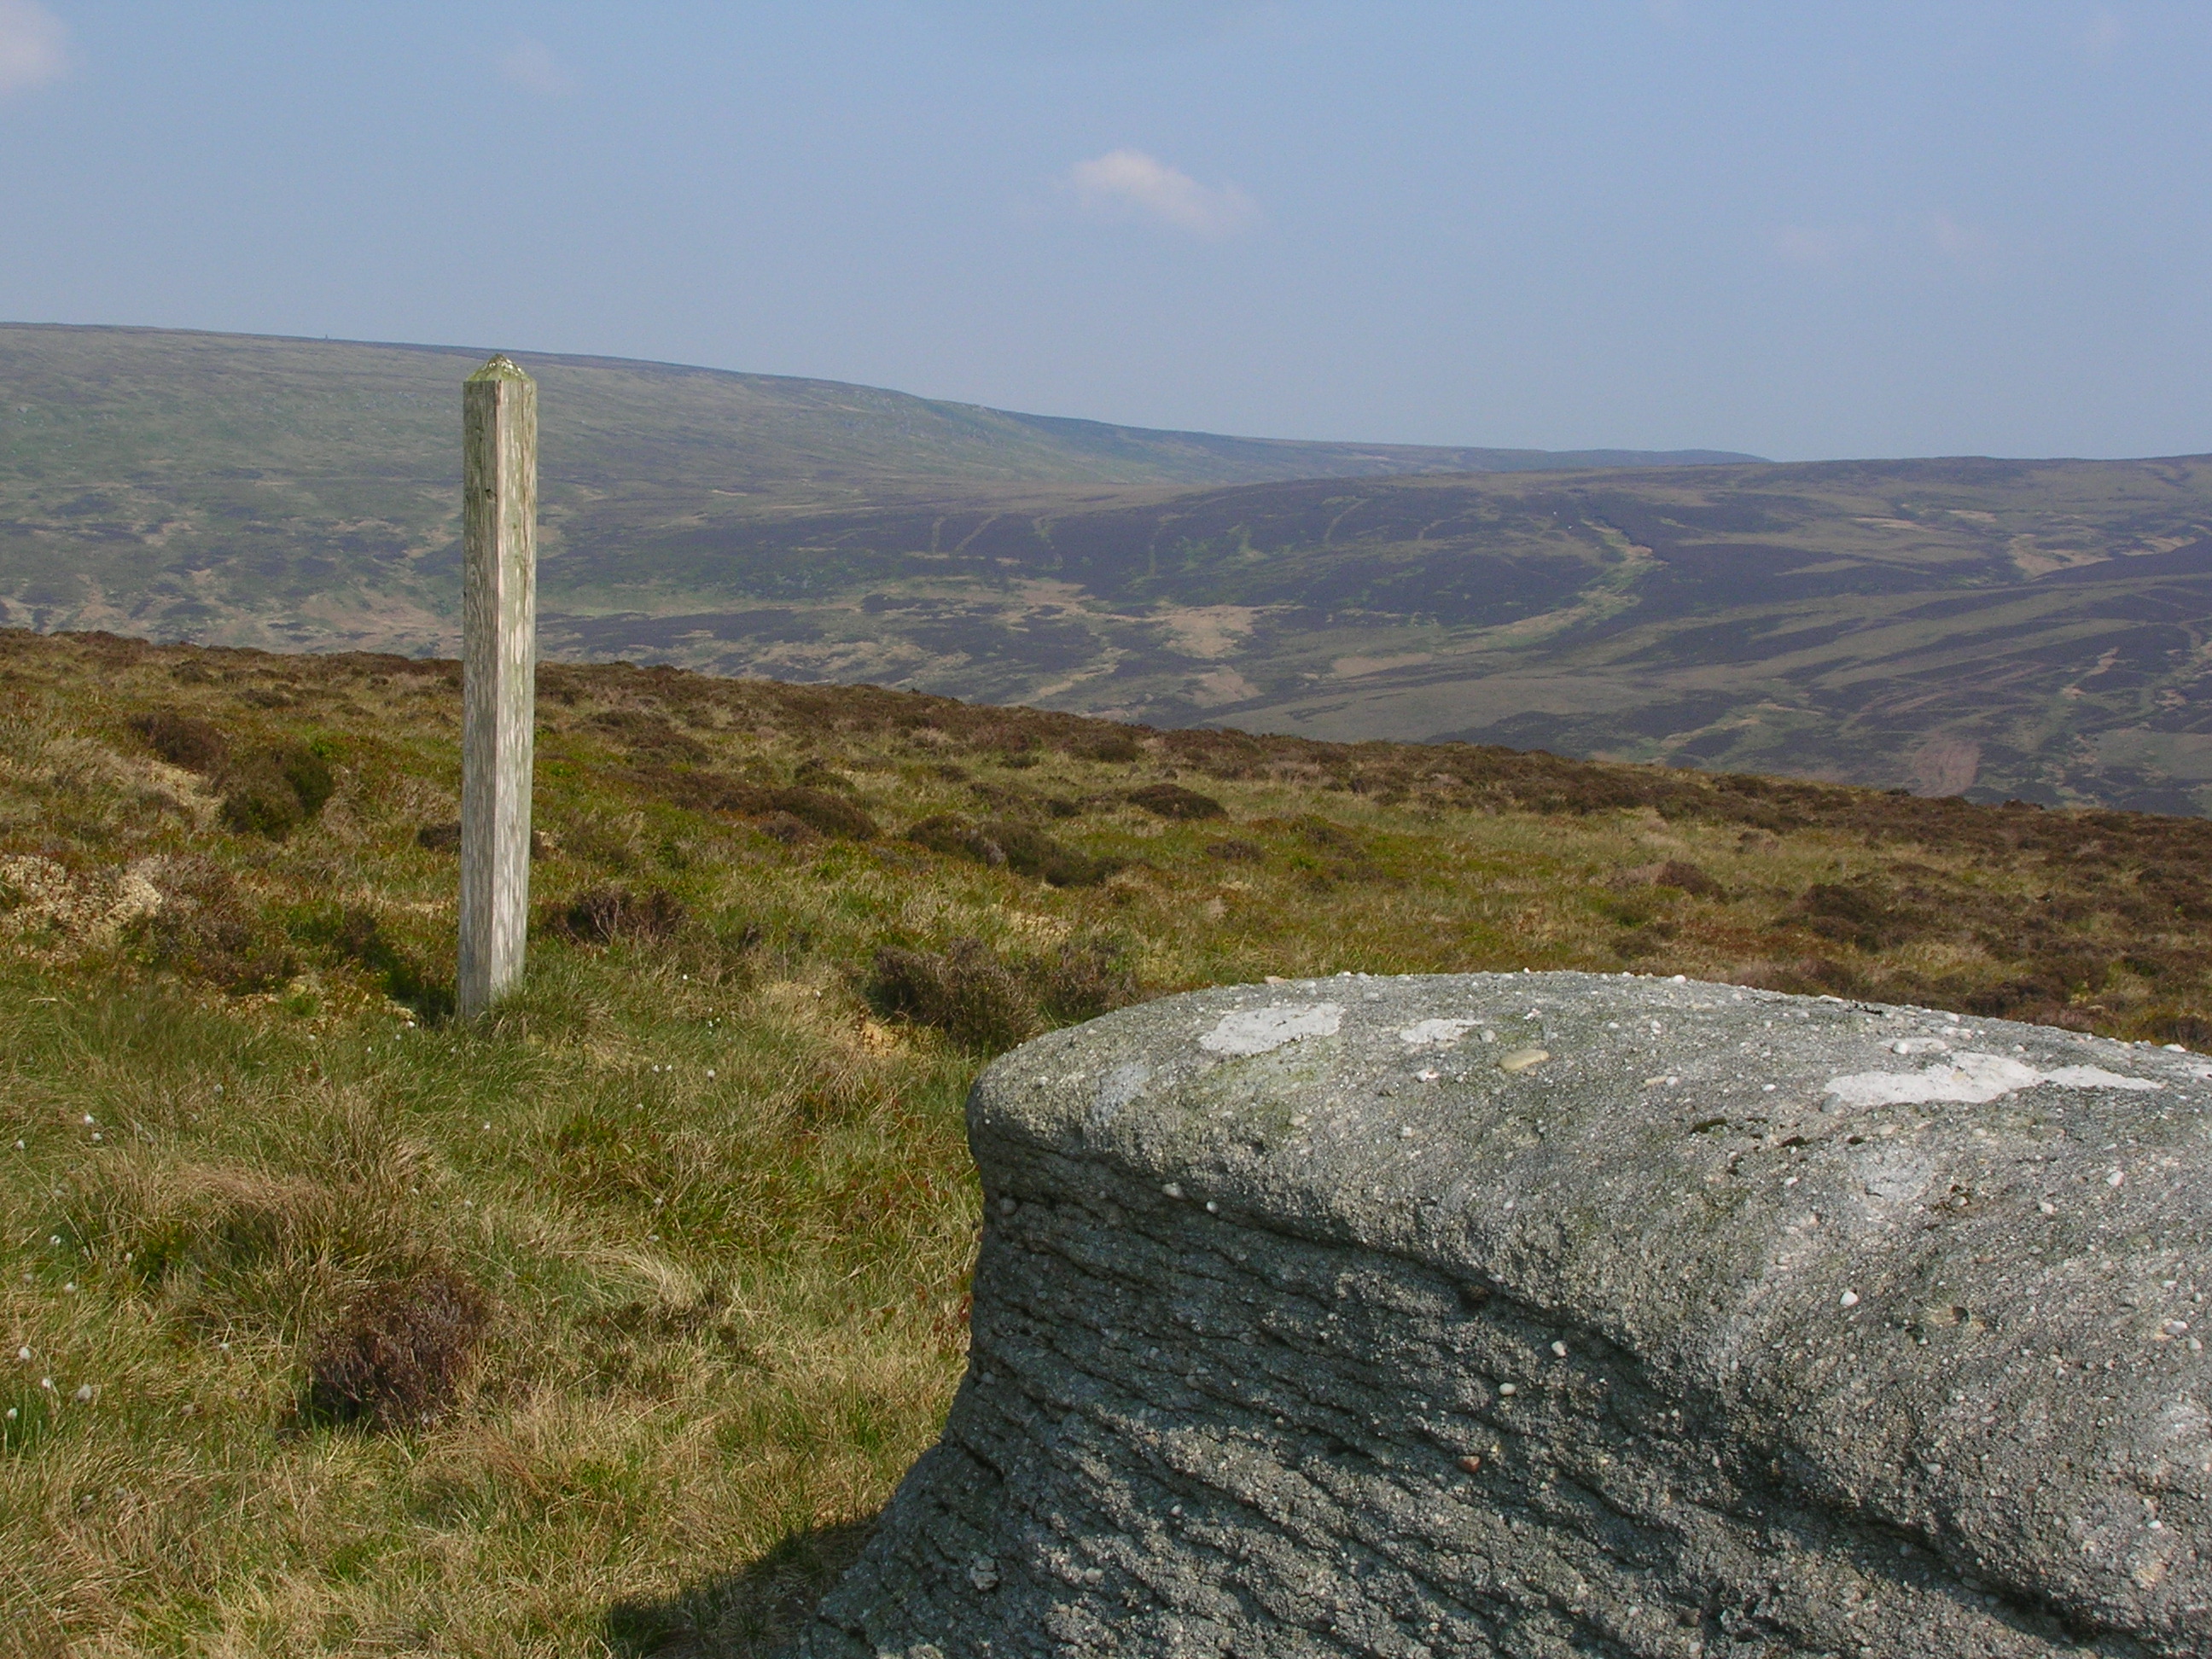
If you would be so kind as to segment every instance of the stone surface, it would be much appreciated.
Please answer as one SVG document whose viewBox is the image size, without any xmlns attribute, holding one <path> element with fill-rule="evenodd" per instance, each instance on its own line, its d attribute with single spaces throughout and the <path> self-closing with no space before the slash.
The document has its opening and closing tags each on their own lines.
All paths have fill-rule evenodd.
<svg viewBox="0 0 2212 1659">
<path fill-rule="evenodd" d="M 972 1360 L 940 1443 L 908 1474 L 860 1564 L 827 1599 L 799 1646 L 809 1656 L 1626 1655 L 2166 1656 L 2212 1652 L 2205 1501 L 2212 1477 L 2212 1370 L 2208 1370 L 2212 1065 L 2195 1056 L 2035 1027 L 1692 982 L 1565 974 L 1326 981 L 1208 991 L 1131 1009 L 1026 1045 L 986 1072 L 969 1103 L 988 1218 L 975 1285 Z"/>
</svg>

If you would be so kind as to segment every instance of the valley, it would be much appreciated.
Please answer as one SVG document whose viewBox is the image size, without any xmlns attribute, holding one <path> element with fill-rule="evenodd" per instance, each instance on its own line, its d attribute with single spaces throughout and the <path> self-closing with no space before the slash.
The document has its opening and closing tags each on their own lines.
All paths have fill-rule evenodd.
<svg viewBox="0 0 2212 1659">
<path fill-rule="evenodd" d="M 2212 732 L 2203 681 L 2212 602 L 2212 459 L 1771 463 L 1748 459 L 1303 444 L 1139 430 L 940 404 L 867 388 L 600 360 L 525 358 L 544 385 L 546 414 L 541 617 L 546 653 L 812 683 L 866 683 L 1174 726 L 1201 724 L 1340 740 L 1465 738 L 1583 756 L 1808 776 L 1935 793 L 2195 813 L 2212 809 Z M 292 650 L 448 653 L 458 639 L 454 387 L 472 359 L 465 351 L 129 331 L 0 328 L 0 614 L 11 625 Z"/>
</svg>

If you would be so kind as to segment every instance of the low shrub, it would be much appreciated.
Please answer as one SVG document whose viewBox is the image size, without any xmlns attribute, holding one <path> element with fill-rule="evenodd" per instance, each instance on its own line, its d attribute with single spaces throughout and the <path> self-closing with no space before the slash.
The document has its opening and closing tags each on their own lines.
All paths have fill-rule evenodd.
<svg viewBox="0 0 2212 1659">
<path fill-rule="evenodd" d="M 2198 1053 L 2212 1053 L 2212 1020 L 2201 1014 L 2161 1006 L 2144 1011 L 2137 1023 L 2148 1039 L 2162 1042 L 2179 1042 Z"/>
<path fill-rule="evenodd" d="M 1622 881 L 1654 886 L 1670 887 L 1695 896 L 1713 896 L 1722 892 L 1721 884 L 1698 865 L 1681 860 L 1672 860 L 1632 867 L 1620 872 Z"/>
<path fill-rule="evenodd" d="M 1125 944 L 1103 936 L 1068 941 L 1038 961 L 1032 971 L 1043 1011 L 1059 1023 L 1074 1023 L 1089 1019 L 1139 1000 L 1139 983 Z"/>
<path fill-rule="evenodd" d="M 1295 853 L 1289 862 L 1305 885 L 1322 892 L 1344 885 L 1386 885 L 1398 883 L 1402 878 L 1376 859 L 1365 839 L 1323 817 L 1310 814 L 1295 820 L 1291 827 L 1297 838 L 1313 851 Z"/>
<path fill-rule="evenodd" d="M 212 775 L 221 770 L 228 760 L 229 744 L 221 730 L 207 720 L 165 708 L 135 715 L 127 724 L 157 757 L 167 763 L 203 775 Z"/>
<path fill-rule="evenodd" d="M 765 812 L 788 814 L 823 836 L 862 841 L 873 839 L 879 831 L 872 817 L 856 804 L 818 789 L 798 787 L 766 791 Z"/>
<path fill-rule="evenodd" d="M 639 770 L 634 777 L 661 797 L 679 806 L 764 819 L 782 816 L 797 821 L 814 833 L 835 839 L 872 840 L 879 833 L 873 818 L 858 804 L 822 789 L 801 786 L 774 787 L 749 783 L 719 772 L 658 768 Z"/>
<path fill-rule="evenodd" d="M 1138 1000 L 1139 985 L 1125 943 L 1101 934 L 1068 941 L 1040 955 L 1002 958 L 975 939 L 956 939 L 940 953 L 889 945 L 878 950 L 864 992 L 873 1006 L 884 1016 L 939 1030 L 964 1048 L 991 1054 L 1016 1046 L 1051 1024 L 1083 1021 Z"/>
<path fill-rule="evenodd" d="M 1872 952 L 1909 940 L 1921 930 L 1921 920 L 1909 908 L 1895 904 L 1883 889 L 1871 882 L 1863 880 L 1844 884 L 1814 884 L 1801 896 L 1794 911 L 1819 936 Z"/>
<path fill-rule="evenodd" d="M 1215 799 L 1176 784 L 1163 782 L 1130 791 L 1125 798 L 1131 803 L 1164 818 L 1191 821 L 1225 817 L 1227 810 Z"/>
<path fill-rule="evenodd" d="M 745 1655 L 781 1651 L 809 1622 L 825 1588 L 842 1576 L 875 1532 L 878 1517 L 872 1514 L 861 1519 L 812 1526 L 787 1534 L 775 1547 L 737 1572 L 694 1583 L 665 1598 L 638 1598 L 617 1601 L 604 1614 L 599 1635 L 607 1646 L 618 1655 Z"/>
<path fill-rule="evenodd" d="M 1142 758 L 1143 750 L 1133 734 L 1121 731 L 1109 731 L 1074 746 L 1073 752 L 1079 757 L 1103 763 L 1115 764 L 1133 763 Z"/>
<path fill-rule="evenodd" d="M 319 813 L 335 789 L 335 776 L 326 757 L 306 743 L 265 746 L 233 762 L 222 774 L 223 820 L 232 830 L 280 840 Z"/>
<path fill-rule="evenodd" d="M 222 814 L 225 825 L 240 833 L 256 834 L 282 841 L 306 820 L 298 796 L 270 755 L 265 750 L 228 769 L 224 777 Z"/>
<path fill-rule="evenodd" d="M 1867 988 L 1860 973 L 1850 966 L 1824 957 L 1811 956 L 1790 961 L 1759 961 L 1738 964 L 1727 977 L 1735 983 L 1798 994 L 1856 994 Z"/>
<path fill-rule="evenodd" d="M 939 814 L 918 821 L 906 831 L 905 840 L 945 856 L 961 858 L 991 867 L 1003 866 L 1008 859 L 1002 847 L 971 821 L 954 814 Z"/>
<path fill-rule="evenodd" d="M 710 758 L 707 745 L 676 727 L 665 716 L 638 709 L 614 709 L 600 712 L 590 722 L 592 726 L 618 740 L 630 752 L 667 761 L 696 764 Z"/>
<path fill-rule="evenodd" d="M 313 1420 L 391 1431 L 420 1426 L 451 1409 L 489 1321 L 489 1305 L 481 1289 L 455 1268 L 433 1261 L 404 1275 L 380 1279 L 354 1298 L 337 1322 L 315 1344 L 309 1361 L 305 1414 Z"/>
<path fill-rule="evenodd" d="M 867 999 L 881 1015 L 939 1030 L 960 1046 L 989 1054 L 1015 1047 L 1041 1030 L 1040 1012 L 1021 975 L 975 939 L 955 939 L 942 954 L 890 945 L 877 950 L 866 988 Z"/>
<path fill-rule="evenodd" d="M 1078 887 L 1098 884 L 1124 866 L 1121 860 L 1091 855 L 1066 847 L 1031 827 L 1014 823 L 996 822 L 983 825 L 984 833 L 1003 849 L 1006 864 L 1018 874 L 1038 878 L 1054 887 Z"/>
<path fill-rule="evenodd" d="M 788 812 L 775 811 L 753 820 L 755 827 L 771 838 L 787 846 L 794 846 L 814 838 L 817 833 L 810 825 Z"/>
<path fill-rule="evenodd" d="M 653 1121 L 581 1108 L 566 1116 L 550 1140 L 550 1175 L 566 1191 L 602 1200 L 648 1199 L 659 1194 L 669 1178 L 672 1148 Z"/>
<path fill-rule="evenodd" d="M 297 796 L 306 818 L 312 819 L 318 817 L 335 793 L 337 781 L 328 755 L 319 744 L 308 743 L 283 745 L 276 750 L 279 769 Z"/>
<path fill-rule="evenodd" d="M 425 1024 L 449 1018 L 455 1009 L 455 989 L 448 979 L 389 936 L 375 913 L 362 907 L 349 907 L 339 912 L 332 923 L 308 928 L 311 935 L 319 935 L 341 959 L 368 970 L 388 998 L 412 1009 Z"/>
<path fill-rule="evenodd" d="M 462 826 L 457 819 L 419 826 L 415 837 L 416 845 L 427 851 L 459 854 L 463 836 Z M 553 835 L 533 828 L 530 832 L 529 857 L 533 861 L 553 855 L 559 848 L 559 843 Z"/>
<path fill-rule="evenodd" d="M 951 813 L 921 819 L 907 831 L 907 840 L 945 855 L 962 858 L 991 867 L 1005 867 L 1059 888 L 1096 885 L 1122 867 L 1122 860 L 1091 855 L 1065 846 L 1032 826 L 1010 821 L 994 821 L 978 825 Z"/>
<path fill-rule="evenodd" d="M 125 936 L 131 951 L 145 965 L 241 994 L 283 985 L 296 971 L 296 961 L 282 934 L 250 901 L 228 871 L 204 857 L 165 860 L 150 867 L 149 875 L 162 900 L 160 908 L 131 925 Z"/>
<path fill-rule="evenodd" d="M 549 930 L 574 942 L 605 945 L 622 941 L 662 942 L 675 937 L 687 919 L 687 909 L 676 896 L 660 887 L 637 891 L 626 887 L 602 886 L 587 890 L 556 911 L 549 924 Z"/>
<path fill-rule="evenodd" d="M 2063 979 L 2048 973 L 2015 978 L 1972 990 L 1960 998 L 1965 1012 L 1981 1017 L 2021 1019 L 2039 1024 L 2052 1024 L 2051 1013 L 2064 1008 L 2069 1000 L 2070 988 Z"/>
</svg>

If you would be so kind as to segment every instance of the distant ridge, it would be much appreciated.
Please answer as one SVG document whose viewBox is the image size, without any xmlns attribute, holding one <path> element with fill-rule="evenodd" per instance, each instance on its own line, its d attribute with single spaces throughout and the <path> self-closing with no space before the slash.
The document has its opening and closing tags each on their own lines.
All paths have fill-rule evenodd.
<svg viewBox="0 0 2212 1659">
<path fill-rule="evenodd" d="M 611 464 L 631 469 L 653 453 L 688 471 L 711 466 L 750 486 L 793 485 L 1211 484 L 1319 477 L 1743 462 L 1758 458 L 1718 451 L 1578 451 L 1305 441 L 1128 427 L 1078 418 L 1030 415 L 842 382 L 602 356 L 536 353 L 501 347 L 548 386 L 548 465 L 603 477 Z M 197 402 L 201 427 L 232 444 L 258 435 L 325 447 L 334 462 L 370 434 L 348 417 L 365 411 L 345 387 L 374 386 L 373 406 L 392 416 L 373 436 L 393 447 L 387 455 L 357 454 L 368 466 L 447 469 L 453 383 L 493 348 L 342 341 L 103 325 L 0 324 L 0 391 L 9 404 L 108 422 L 126 447 L 136 436 L 144 460 L 170 450 L 179 462 L 206 441 L 168 422 L 180 395 Z M 21 454 L 19 415 L 0 467 Z"/>
</svg>

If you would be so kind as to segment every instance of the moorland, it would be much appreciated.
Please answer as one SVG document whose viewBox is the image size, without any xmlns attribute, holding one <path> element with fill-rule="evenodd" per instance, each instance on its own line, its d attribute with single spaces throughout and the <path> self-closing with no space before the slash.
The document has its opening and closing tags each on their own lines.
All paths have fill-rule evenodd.
<svg viewBox="0 0 2212 1659">
<path fill-rule="evenodd" d="M 314 649 L 353 645 L 410 653 L 452 641 L 458 576 L 458 387 L 483 350 L 283 339 L 143 329 L 0 325 L 0 599 L 10 623 Z M 1016 496 L 1024 490 L 1158 489 L 1300 477 L 1719 459 L 1293 442 L 1142 429 L 1011 413 L 846 384 L 614 360 L 522 354 L 544 390 L 544 552 L 549 607 L 565 607 L 568 572 L 580 595 L 647 545 L 670 534 L 775 525 L 793 513 Z"/>
<path fill-rule="evenodd" d="M 871 683 L 1171 725 L 1220 725 L 1340 740 L 1457 737 L 1593 757 L 1819 777 L 1972 797 L 2197 813 L 2212 807 L 2203 617 L 2212 613 L 2212 462 L 1944 459 L 1761 465 L 1750 458 L 1285 443 L 1043 419 L 823 382 L 524 354 L 546 398 L 543 616 L 547 653 L 569 660 L 631 659 L 809 682 Z M 477 353 L 131 330 L 0 327 L 0 608 L 13 623 L 301 649 L 452 650 L 457 611 L 455 387 Z"/>
<path fill-rule="evenodd" d="M 549 663 L 540 672 L 533 936 L 526 988 L 481 1024 L 451 1019 L 460 692 L 453 662 L 352 652 L 299 656 L 9 630 L 0 650 L 0 1653 L 761 1653 L 851 1553 L 898 1476 L 934 1434 L 959 1371 L 977 1200 L 960 1129 L 963 1092 L 987 1058 L 1030 1035 L 1139 998 L 1275 975 L 1563 968 L 1704 977 L 2051 1022 L 2143 1042 L 2212 1042 L 2212 822 L 2100 809 L 2064 811 L 1515 751 L 1143 726 L 871 688 L 724 679 L 662 667 Z"/>
</svg>

